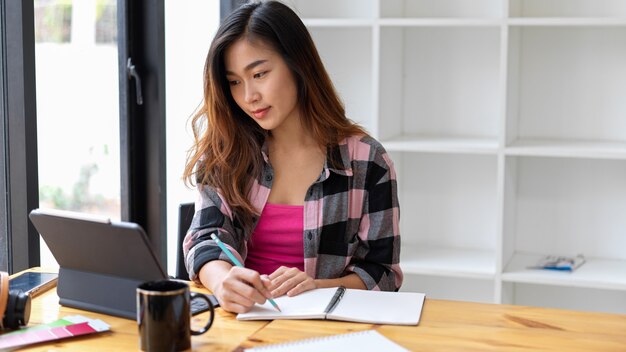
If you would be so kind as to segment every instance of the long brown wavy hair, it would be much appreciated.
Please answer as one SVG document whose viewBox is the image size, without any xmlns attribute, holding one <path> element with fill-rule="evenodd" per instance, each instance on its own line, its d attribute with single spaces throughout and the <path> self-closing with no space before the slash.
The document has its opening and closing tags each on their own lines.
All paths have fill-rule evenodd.
<svg viewBox="0 0 626 352">
<path fill-rule="evenodd" d="M 298 91 L 298 106 L 303 126 L 309 131 L 321 147 L 332 147 L 348 136 L 366 134 L 365 130 L 346 117 L 344 107 L 321 60 L 310 34 L 298 16 L 288 6 L 276 1 L 249 2 L 238 8 L 222 22 L 211 44 L 204 67 L 204 100 L 191 121 L 195 142 L 189 151 L 183 177 L 187 185 L 203 184 L 218 188 L 238 220 L 247 230 L 252 224 L 254 215 L 259 215 L 247 196 L 253 179 L 259 176 L 263 166 L 263 159 L 260 150 L 268 132 L 263 129 L 236 104 L 231 94 L 225 71 L 224 53 L 231 44 L 243 37 L 251 41 L 258 41 L 270 46 L 281 55 L 294 76 Z"/>
</svg>

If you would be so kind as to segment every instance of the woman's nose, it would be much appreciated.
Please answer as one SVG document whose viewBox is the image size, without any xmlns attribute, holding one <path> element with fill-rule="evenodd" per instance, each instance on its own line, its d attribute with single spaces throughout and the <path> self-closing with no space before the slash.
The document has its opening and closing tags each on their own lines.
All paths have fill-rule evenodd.
<svg viewBox="0 0 626 352">
<path fill-rule="evenodd" d="M 247 84 L 245 88 L 245 94 L 244 98 L 247 103 L 252 103 L 259 100 L 260 96 L 259 92 L 258 91 L 254 85 L 250 84 Z"/>
</svg>

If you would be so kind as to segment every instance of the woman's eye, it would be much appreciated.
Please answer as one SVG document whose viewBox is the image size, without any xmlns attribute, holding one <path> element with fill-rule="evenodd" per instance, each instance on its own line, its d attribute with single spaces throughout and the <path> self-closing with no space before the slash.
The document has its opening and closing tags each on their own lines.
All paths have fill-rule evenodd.
<svg viewBox="0 0 626 352">
<path fill-rule="evenodd" d="M 252 76 L 255 78 L 260 78 L 264 76 L 266 76 L 264 75 L 268 72 L 267 71 L 263 71 L 263 72 L 256 73 Z"/>
<path fill-rule="evenodd" d="M 230 80 L 229 83 L 232 86 L 238 85 L 241 82 L 238 80 Z"/>
</svg>

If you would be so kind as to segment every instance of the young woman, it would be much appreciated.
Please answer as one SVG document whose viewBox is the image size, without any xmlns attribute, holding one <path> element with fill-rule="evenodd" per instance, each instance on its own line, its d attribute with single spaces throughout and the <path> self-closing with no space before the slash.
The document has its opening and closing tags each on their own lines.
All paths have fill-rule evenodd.
<svg viewBox="0 0 626 352">
<path fill-rule="evenodd" d="M 314 288 L 344 286 L 350 288 L 394 291 L 399 289 L 403 278 L 400 265 L 399 209 L 393 163 L 381 145 L 361 128 L 346 118 L 344 109 L 305 26 L 290 8 L 277 1 L 246 3 L 223 21 L 213 40 L 205 63 L 204 102 L 192 121 L 195 143 L 190 152 L 184 174 L 185 180 L 199 190 L 194 219 L 184 241 L 185 261 L 191 279 L 202 283 L 216 295 L 222 307 L 230 312 L 246 312 L 256 303 L 286 294 L 292 296 Z M 214 233 L 246 267 L 236 267 L 211 238 Z"/>
</svg>

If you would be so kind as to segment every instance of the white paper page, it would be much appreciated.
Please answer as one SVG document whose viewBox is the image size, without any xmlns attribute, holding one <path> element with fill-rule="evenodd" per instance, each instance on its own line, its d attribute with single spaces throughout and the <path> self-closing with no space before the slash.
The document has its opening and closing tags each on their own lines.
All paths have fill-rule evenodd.
<svg viewBox="0 0 626 352">
<path fill-rule="evenodd" d="M 263 346 L 244 350 L 247 352 L 268 351 L 277 352 L 308 352 L 331 351 L 348 351 L 371 352 L 408 352 L 408 350 L 392 341 L 387 338 L 383 335 L 374 330 L 368 330 L 352 333 L 335 335 L 324 337 L 301 340 L 287 343 Z"/>
<path fill-rule="evenodd" d="M 400 325 L 418 325 L 425 297 L 425 294 L 412 292 L 390 292 L 347 289 L 341 301 L 331 313 L 327 315 L 327 319 L 369 323 Z"/>
<path fill-rule="evenodd" d="M 263 305 L 256 304 L 248 313 L 241 313 L 237 315 L 237 320 L 261 320 L 284 319 L 323 319 L 325 315 L 324 311 L 326 307 L 331 300 L 337 288 L 325 288 L 308 291 L 293 297 L 283 296 L 274 299 L 276 303 L 280 308 L 282 312 L 278 312 L 267 300 Z"/>
</svg>

